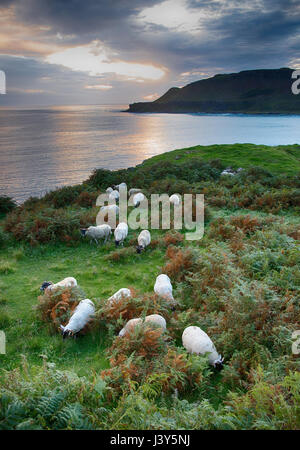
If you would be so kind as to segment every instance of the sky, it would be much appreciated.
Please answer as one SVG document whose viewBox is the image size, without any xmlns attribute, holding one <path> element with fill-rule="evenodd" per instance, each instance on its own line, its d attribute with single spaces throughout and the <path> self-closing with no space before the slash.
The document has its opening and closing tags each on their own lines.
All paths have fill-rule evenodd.
<svg viewBox="0 0 300 450">
<path fill-rule="evenodd" d="M 6 95 L 0 95 L 0 106 L 12 106 L 86 104 L 127 104 L 139 101 L 153 101 L 173 86 L 181 87 L 191 82 L 221 73 L 229 73 L 258 68 L 278 68 L 283 67 L 300 68 L 300 0 L 83 0 L 0 0 L 0 69 L 6 73 Z"/>
</svg>

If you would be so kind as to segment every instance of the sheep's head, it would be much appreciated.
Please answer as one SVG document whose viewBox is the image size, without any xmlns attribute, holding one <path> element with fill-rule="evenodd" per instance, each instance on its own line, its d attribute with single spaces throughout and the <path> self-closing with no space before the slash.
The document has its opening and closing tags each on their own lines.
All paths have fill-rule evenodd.
<svg viewBox="0 0 300 450">
<path fill-rule="evenodd" d="M 223 368 L 224 356 L 223 358 L 220 354 L 219 357 L 216 361 L 215 361 L 213 365 L 214 367 L 217 371 L 221 371 Z"/>
<path fill-rule="evenodd" d="M 53 284 L 52 282 L 44 281 L 41 286 L 40 289 L 40 291 L 44 292 L 46 288 Z"/>
<path fill-rule="evenodd" d="M 144 249 L 144 247 L 142 245 L 139 245 L 136 247 L 136 251 L 139 255 Z"/>
<path fill-rule="evenodd" d="M 87 235 L 86 234 L 87 229 L 85 228 L 81 228 L 80 231 L 81 235 L 83 236 Z"/>
<path fill-rule="evenodd" d="M 115 244 L 117 248 L 118 245 L 119 247 L 120 241 L 115 240 Z"/>
<path fill-rule="evenodd" d="M 70 330 L 66 330 L 64 326 L 62 325 L 60 325 L 61 333 L 61 334 L 64 340 L 65 339 L 69 337 L 72 336 L 72 331 Z"/>
</svg>

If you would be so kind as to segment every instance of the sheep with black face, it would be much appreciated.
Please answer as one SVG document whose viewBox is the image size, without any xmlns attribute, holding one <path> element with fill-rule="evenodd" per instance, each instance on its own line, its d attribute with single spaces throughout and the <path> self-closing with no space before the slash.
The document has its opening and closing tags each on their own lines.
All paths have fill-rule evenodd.
<svg viewBox="0 0 300 450">
<path fill-rule="evenodd" d="M 124 241 L 128 234 L 128 225 L 124 222 L 120 222 L 116 228 L 114 232 L 115 241 L 115 245 L 118 246 L 121 244 L 122 246 L 124 243 Z"/>
<path fill-rule="evenodd" d="M 60 325 L 61 332 L 64 339 L 71 336 L 76 337 L 79 332 L 85 327 L 92 318 L 95 312 L 95 307 L 93 302 L 89 299 L 85 299 L 80 301 L 80 302 L 75 309 L 67 325 L 66 326 Z"/>
<path fill-rule="evenodd" d="M 87 229 L 85 228 L 80 229 L 80 232 L 83 237 L 86 237 L 90 238 L 90 242 L 95 241 L 98 246 L 98 240 L 103 239 L 105 244 L 110 237 L 111 233 L 111 229 L 110 225 L 106 224 L 102 224 L 102 225 L 88 227 Z"/>
<path fill-rule="evenodd" d="M 138 237 L 138 245 L 136 248 L 137 253 L 141 254 L 140 253 L 151 243 L 151 235 L 149 231 L 147 230 L 142 230 Z"/>
<path fill-rule="evenodd" d="M 66 277 L 66 278 L 54 284 L 53 282 L 49 281 L 44 281 L 40 288 L 40 291 L 45 292 L 55 292 L 57 289 L 62 288 L 66 288 L 73 287 L 77 286 L 77 280 L 73 277 Z"/>
<path fill-rule="evenodd" d="M 186 350 L 190 353 L 195 353 L 199 355 L 203 355 L 207 353 L 209 362 L 216 370 L 221 370 L 223 367 L 223 363 L 224 359 L 221 355 L 217 353 L 216 348 L 214 344 L 207 334 L 199 327 L 195 326 L 188 326 L 184 331 L 182 335 L 182 343 Z"/>
<path fill-rule="evenodd" d="M 161 275 L 157 276 L 156 281 L 154 287 L 154 292 L 159 296 L 166 299 L 169 303 L 173 310 L 174 310 L 177 303 L 173 296 L 173 289 L 170 278 L 165 274 L 159 274 Z"/>
</svg>

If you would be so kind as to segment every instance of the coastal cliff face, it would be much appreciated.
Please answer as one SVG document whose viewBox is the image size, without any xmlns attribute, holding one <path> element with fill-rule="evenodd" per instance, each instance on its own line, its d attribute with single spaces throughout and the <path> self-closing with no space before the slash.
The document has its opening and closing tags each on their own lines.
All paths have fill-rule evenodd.
<svg viewBox="0 0 300 450">
<path fill-rule="evenodd" d="M 293 70 L 288 68 L 281 68 L 283 69 L 252 70 L 229 74 L 220 74 L 210 78 L 197 81 L 180 88 L 173 87 L 158 99 L 152 102 L 143 102 L 130 104 L 127 112 L 140 112 L 189 113 L 263 113 L 300 114 L 300 95 L 294 95 L 291 90 L 292 84 L 295 80 L 292 79 Z"/>
</svg>

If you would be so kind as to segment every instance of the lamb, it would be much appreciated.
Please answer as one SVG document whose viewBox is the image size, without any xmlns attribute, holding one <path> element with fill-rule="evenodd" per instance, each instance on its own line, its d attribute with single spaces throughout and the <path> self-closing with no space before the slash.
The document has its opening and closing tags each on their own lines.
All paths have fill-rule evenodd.
<svg viewBox="0 0 300 450">
<path fill-rule="evenodd" d="M 133 197 L 133 203 L 134 207 L 138 207 L 140 204 L 145 198 L 144 194 L 140 192 L 140 193 L 135 194 Z"/>
<path fill-rule="evenodd" d="M 118 246 L 121 244 L 123 245 L 124 243 L 124 241 L 128 234 L 128 225 L 124 222 L 120 222 L 116 228 L 114 232 L 115 241 L 115 245 Z"/>
<path fill-rule="evenodd" d="M 129 197 L 133 195 L 141 192 L 141 189 L 135 188 L 131 188 L 129 191 Z"/>
<path fill-rule="evenodd" d="M 123 298 L 130 298 L 132 294 L 131 293 L 130 289 L 126 288 L 121 288 L 107 300 L 108 304 L 111 305 L 114 303 L 116 303 Z"/>
<path fill-rule="evenodd" d="M 170 203 L 174 204 L 174 206 L 178 206 L 180 203 L 180 199 L 179 195 L 175 194 L 174 194 L 172 195 L 171 195 L 169 199 Z"/>
<path fill-rule="evenodd" d="M 93 239 L 96 243 L 98 246 L 98 240 L 100 239 L 104 239 L 105 244 L 110 237 L 111 233 L 111 229 L 110 225 L 106 224 L 101 224 L 103 225 L 91 226 L 87 228 L 81 229 L 80 228 L 81 235 L 84 236 L 89 237 L 91 243 Z"/>
<path fill-rule="evenodd" d="M 159 296 L 166 299 L 171 303 L 174 308 L 176 303 L 176 302 L 173 297 L 172 290 L 172 285 L 170 279 L 167 275 L 163 274 L 160 274 L 156 279 L 156 281 L 154 287 L 154 292 Z"/>
<path fill-rule="evenodd" d="M 194 353 L 204 355 L 205 353 L 209 353 L 208 359 L 211 365 L 218 370 L 221 370 L 223 367 L 223 363 L 224 359 L 221 355 L 217 353 L 215 346 L 209 337 L 200 327 L 194 326 L 188 326 L 184 331 L 182 335 L 182 343 L 186 350 L 190 353 Z"/>
<path fill-rule="evenodd" d="M 67 325 L 66 326 L 60 325 L 60 328 L 62 331 L 63 340 L 64 339 L 69 336 L 76 336 L 85 326 L 91 319 L 95 312 L 95 307 L 93 302 L 89 299 L 85 299 L 80 301 L 80 302 L 75 309 Z"/>
<path fill-rule="evenodd" d="M 110 194 L 113 190 L 113 188 L 112 187 L 108 187 L 106 190 L 106 193 Z"/>
<path fill-rule="evenodd" d="M 140 253 L 145 249 L 145 247 L 149 245 L 151 241 L 151 235 L 149 231 L 147 230 L 142 230 L 138 237 L 138 245 L 136 248 L 137 253 L 141 254 Z"/>
<path fill-rule="evenodd" d="M 55 292 L 57 289 L 62 288 L 66 288 L 73 287 L 77 286 L 77 280 L 73 277 L 66 277 L 66 278 L 54 284 L 53 282 L 44 281 L 40 288 L 40 291 L 45 292 L 45 291 L 50 292 Z"/>
<path fill-rule="evenodd" d="M 166 330 L 166 323 L 165 319 L 161 316 L 157 314 L 151 314 L 153 315 L 146 316 L 144 321 L 140 318 L 135 318 L 128 321 L 123 329 L 119 332 L 119 336 L 122 337 L 133 330 L 136 326 L 141 325 L 144 323 L 152 323 L 159 326 L 160 327 L 164 330 Z"/>
<path fill-rule="evenodd" d="M 112 190 L 114 191 L 111 191 L 108 197 L 109 202 L 112 202 L 116 201 L 116 203 L 119 199 L 120 194 L 119 193 L 117 190 Z"/>
</svg>

